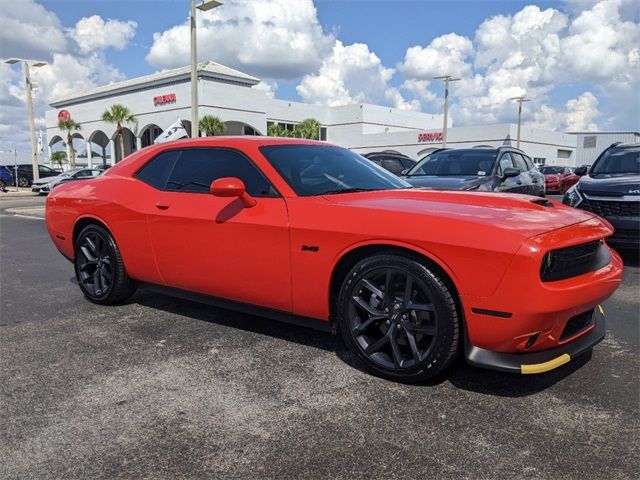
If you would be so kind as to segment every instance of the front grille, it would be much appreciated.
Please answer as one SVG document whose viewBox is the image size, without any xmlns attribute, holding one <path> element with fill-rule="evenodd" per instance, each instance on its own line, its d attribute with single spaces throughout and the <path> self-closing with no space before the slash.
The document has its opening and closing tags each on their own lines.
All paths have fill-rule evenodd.
<svg viewBox="0 0 640 480">
<path fill-rule="evenodd" d="M 567 323 L 560 337 L 560 341 L 563 341 L 574 336 L 589 327 L 592 323 L 594 310 L 592 309 L 570 319 Z"/>
<path fill-rule="evenodd" d="M 609 250 L 601 239 L 591 242 L 550 251 L 544 256 L 541 268 L 541 279 L 544 281 L 554 281 L 568 278 L 586 273 L 601 268 L 609 263 L 611 258 Z"/>
<path fill-rule="evenodd" d="M 591 200 L 585 198 L 579 206 L 579 208 L 590 211 L 602 217 L 614 216 L 621 217 L 636 217 L 640 216 L 640 201 Z"/>
</svg>

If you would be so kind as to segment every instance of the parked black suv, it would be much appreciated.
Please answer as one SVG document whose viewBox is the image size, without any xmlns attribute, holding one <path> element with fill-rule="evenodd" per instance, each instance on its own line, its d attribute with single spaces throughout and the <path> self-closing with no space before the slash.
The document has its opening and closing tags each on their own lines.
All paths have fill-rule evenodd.
<svg viewBox="0 0 640 480">
<path fill-rule="evenodd" d="M 578 167 L 574 172 L 582 177 L 579 182 L 567 191 L 563 199 L 563 203 L 575 207 L 593 212 L 609 221 L 615 228 L 614 235 L 607 240 L 612 246 L 636 248 L 640 245 L 640 143 L 624 144 L 618 143 L 610 146 L 596 159 L 588 173 L 586 167 Z"/>
<path fill-rule="evenodd" d="M 437 150 L 429 154 L 421 160 L 405 174 L 402 178 L 417 187 L 428 187 L 444 190 L 467 190 L 516 193 L 540 196 L 545 196 L 545 181 L 544 176 L 535 166 L 531 159 L 520 150 L 512 147 L 501 147 L 495 148 L 487 147 L 477 148 L 447 149 Z"/>
<path fill-rule="evenodd" d="M 417 163 L 412 159 L 407 156 L 395 151 L 388 151 L 376 152 L 371 152 L 364 155 L 364 157 L 389 171 L 394 174 L 400 176 L 404 170 L 410 169 L 412 167 Z"/>
<path fill-rule="evenodd" d="M 30 187 L 33 181 L 33 166 L 30 164 L 17 164 L 17 182 L 19 187 Z M 56 176 L 63 172 L 43 165 L 39 165 L 39 177 L 42 178 Z M 14 167 L 10 165 L 8 167 L 16 178 Z"/>
</svg>

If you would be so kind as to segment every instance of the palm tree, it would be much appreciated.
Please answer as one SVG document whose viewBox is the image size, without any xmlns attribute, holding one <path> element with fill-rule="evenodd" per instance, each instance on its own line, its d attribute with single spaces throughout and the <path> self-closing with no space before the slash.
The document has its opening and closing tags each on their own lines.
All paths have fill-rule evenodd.
<svg viewBox="0 0 640 480">
<path fill-rule="evenodd" d="M 52 153 L 50 159 L 53 165 L 53 163 L 55 163 L 59 165 L 62 170 L 63 164 L 67 162 L 67 156 L 66 152 L 62 151 L 57 151 Z"/>
<path fill-rule="evenodd" d="M 204 115 L 200 120 L 198 124 L 200 130 L 205 133 L 205 136 L 213 136 L 221 134 L 225 130 L 225 126 L 223 122 L 216 116 L 210 115 Z"/>
<path fill-rule="evenodd" d="M 121 158 L 124 158 L 125 153 L 122 123 L 137 123 L 137 119 L 133 114 L 126 106 L 119 104 L 113 104 L 110 109 L 105 111 L 102 115 L 102 119 L 104 122 L 116 124 L 116 130 L 119 142 L 121 153 Z"/>
<path fill-rule="evenodd" d="M 318 140 L 319 138 L 321 125 L 319 121 L 313 118 L 308 118 L 303 121 L 295 127 L 294 132 L 294 136 L 300 138 Z"/>
<path fill-rule="evenodd" d="M 288 136 L 288 132 L 284 126 L 284 125 L 278 123 L 274 123 L 270 125 L 268 125 L 267 131 L 267 135 L 273 137 L 286 137 Z"/>
<path fill-rule="evenodd" d="M 81 129 L 81 125 L 77 122 L 72 119 L 66 120 L 59 120 L 58 125 L 59 130 L 67 132 L 67 144 L 69 149 L 71 168 L 75 168 L 75 150 L 73 146 L 73 141 L 72 132 L 77 131 Z"/>
</svg>

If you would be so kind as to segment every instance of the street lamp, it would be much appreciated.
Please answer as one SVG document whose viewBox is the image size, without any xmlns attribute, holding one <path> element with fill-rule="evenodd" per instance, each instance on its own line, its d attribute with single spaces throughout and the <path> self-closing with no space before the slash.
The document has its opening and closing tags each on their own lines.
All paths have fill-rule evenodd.
<svg viewBox="0 0 640 480">
<path fill-rule="evenodd" d="M 30 71 L 29 66 L 40 67 L 47 65 L 47 62 L 41 61 L 29 60 L 17 58 L 11 58 L 5 61 L 6 64 L 11 64 L 22 63 L 25 79 L 26 88 L 27 106 L 29 121 L 32 156 L 33 178 L 36 182 L 39 178 L 39 164 L 36 140 L 32 97 L 34 92 L 34 86 L 30 78 Z M 18 182 L 16 176 L 16 188 Z"/>
<path fill-rule="evenodd" d="M 444 75 L 442 76 L 434 77 L 434 79 L 439 80 L 443 80 L 445 84 L 444 108 L 443 129 L 443 136 L 442 147 L 445 148 L 447 143 L 447 130 L 448 126 L 447 122 L 448 118 L 448 105 L 449 87 L 449 83 L 452 82 L 462 80 L 459 78 L 454 78 L 448 75 Z"/>
<path fill-rule="evenodd" d="M 521 123 L 522 107 L 522 103 L 531 101 L 530 99 L 526 99 L 523 95 L 518 97 L 512 97 L 511 100 L 518 102 L 518 112 L 517 135 L 517 148 L 520 148 L 521 130 Z"/>
<path fill-rule="evenodd" d="M 197 73 L 197 49 L 196 26 L 196 8 L 202 11 L 207 11 L 222 5 L 222 2 L 215 0 L 205 0 L 200 4 L 196 6 L 195 0 L 191 0 L 190 22 L 191 42 L 191 137 L 195 139 L 198 135 L 198 125 L 199 121 L 198 112 L 198 96 Z"/>
</svg>

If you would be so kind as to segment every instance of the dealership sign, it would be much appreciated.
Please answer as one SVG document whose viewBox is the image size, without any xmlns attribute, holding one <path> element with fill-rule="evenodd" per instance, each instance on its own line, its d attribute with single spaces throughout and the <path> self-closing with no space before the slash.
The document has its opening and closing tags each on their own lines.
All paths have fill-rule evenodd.
<svg viewBox="0 0 640 480">
<path fill-rule="evenodd" d="M 442 141 L 443 139 L 443 132 L 431 132 L 427 133 L 420 133 L 418 136 L 418 142 L 429 142 Z"/>
<path fill-rule="evenodd" d="M 71 119 L 71 115 L 70 115 L 69 111 L 65 110 L 61 110 L 58 114 L 57 119 L 58 117 L 58 121 L 67 121 Z"/>
<path fill-rule="evenodd" d="M 169 94 L 162 95 L 156 96 L 154 98 L 154 106 L 157 106 L 166 104 L 175 103 L 176 101 L 176 95 L 175 93 L 171 93 Z"/>
</svg>

